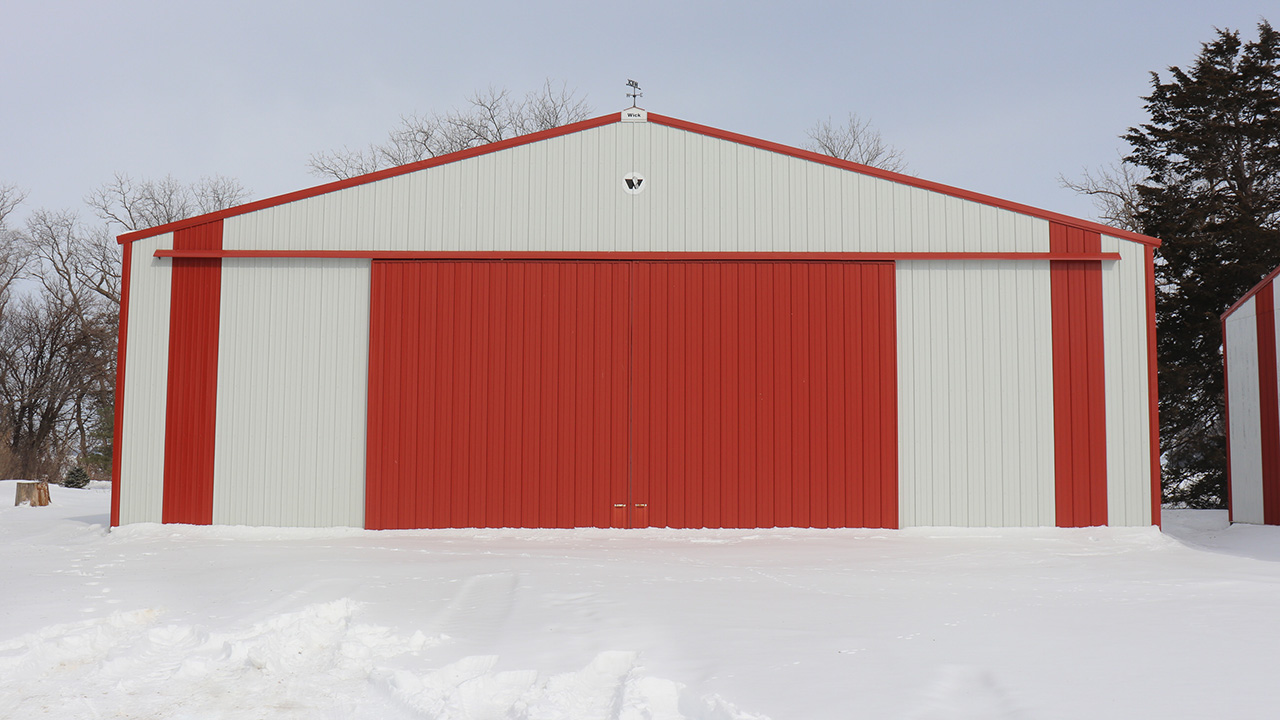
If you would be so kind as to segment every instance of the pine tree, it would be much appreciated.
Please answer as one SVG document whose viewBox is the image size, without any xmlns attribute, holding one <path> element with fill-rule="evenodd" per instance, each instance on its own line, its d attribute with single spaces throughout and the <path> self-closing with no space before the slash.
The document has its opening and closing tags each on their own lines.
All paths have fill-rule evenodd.
<svg viewBox="0 0 1280 720">
<path fill-rule="evenodd" d="M 87 487 L 90 481 L 88 474 L 82 467 L 76 466 L 66 474 L 63 484 L 65 487 L 79 489 Z"/>
<path fill-rule="evenodd" d="M 1166 500 L 1194 507 L 1221 507 L 1225 502 L 1226 464 L 1220 314 L 1280 262 L 1280 34 L 1263 20 L 1256 41 L 1243 43 L 1236 31 L 1220 30 L 1187 71 L 1171 66 L 1169 82 L 1152 73 L 1152 94 L 1144 98 L 1151 120 L 1124 135 L 1133 148 L 1126 161 L 1143 168 L 1147 176 L 1138 186 L 1140 208 L 1136 220 L 1143 233 L 1163 239 L 1156 260 L 1159 390 Z"/>
</svg>

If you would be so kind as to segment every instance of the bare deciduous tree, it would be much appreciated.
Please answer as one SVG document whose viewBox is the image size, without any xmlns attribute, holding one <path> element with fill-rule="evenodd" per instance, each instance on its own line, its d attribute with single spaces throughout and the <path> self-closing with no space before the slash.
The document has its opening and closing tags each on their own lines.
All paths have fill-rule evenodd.
<svg viewBox="0 0 1280 720">
<path fill-rule="evenodd" d="M 879 132 L 872 127 L 868 121 L 851 112 L 844 124 L 833 124 L 830 118 L 814 125 L 805 132 L 811 142 L 806 143 L 805 149 L 842 159 L 895 172 L 904 172 L 907 166 L 900 151 L 885 143 Z"/>
<path fill-rule="evenodd" d="M 80 225 L 78 215 L 71 211 L 38 210 L 28 219 L 24 246 L 31 261 L 28 273 L 40 282 L 49 293 L 49 297 L 63 304 L 86 311 L 92 306 L 94 299 L 86 294 L 91 293 L 118 307 L 120 302 L 120 250 L 105 226 L 87 231 Z"/>
<path fill-rule="evenodd" d="M 191 184 L 184 184 L 170 175 L 158 180 L 135 180 L 126 174 L 117 173 L 113 180 L 97 188 L 85 198 L 85 202 L 104 220 L 130 231 L 153 227 L 240 204 L 247 198 L 248 192 L 237 180 L 220 176 L 208 177 Z"/>
<path fill-rule="evenodd" d="M 104 449 L 110 429 L 116 359 L 114 351 L 120 299 L 120 250 L 105 225 L 86 231 L 73 211 L 36 210 L 28 219 L 22 246 L 28 260 L 26 274 L 41 284 L 41 293 L 24 297 L 15 311 L 0 317 L 0 399 L 7 409 L 0 422 L 9 436 L 9 455 L 23 478 L 39 472 L 44 479 L 58 479 L 72 457 L 101 474 L 109 467 Z M 33 345 L 24 343 L 12 333 L 31 335 Z"/>
<path fill-rule="evenodd" d="M 87 452 L 88 426 L 84 413 L 91 397 L 109 403 L 100 379 L 108 375 L 108 369 L 114 361 L 114 328 L 104 318 L 92 323 L 82 323 L 76 313 L 43 290 L 38 296 L 24 295 L 7 310 L 0 325 L 0 425 L 6 434 L 9 467 L 4 469 L 9 477 L 60 480 L 66 459 L 75 452 L 73 446 L 79 441 L 81 457 Z"/>
<path fill-rule="evenodd" d="M 1137 214 L 1140 208 L 1140 200 L 1137 188 L 1143 177 L 1142 169 L 1121 159 L 1092 171 L 1085 169 L 1079 180 L 1071 180 L 1062 175 L 1058 177 L 1059 184 L 1063 187 L 1092 197 L 1100 220 L 1115 227 L 1135 232 L 1140 232 Z"/>
<path fill-rule="evenodd" d="M 0 183 L 0 314 L 7 304 L 13 284 L 23 273 L 27 265 L 27 260 L 23 248 L 23 238 L 21 232 L 9 226 L 9 218 L 16 209 L 26 199 L 26 192 L 15 185 Z"/>
<path fill-rule="evenodd" d="M 0 228 L 6 227 L 6 222 L 8 217 L 25 199 L 27 195 L 26 191 L 13 184 L 5 183 L 0 183 Z"/>
<path fill-rule="evenodd" d="M 400 124 L 389 132 L 386 142 L 359 149 L 344 148 L 340 150 L 313 154 L 308 161 L 309 171 L 316 175 L 340 180 L 457 151 L 559 126 L 585 119 L 592 113 L 589 104 L 564 84 L 557 86 L 548 79 L 542 87 L 517 99 L 507 90 L 490 87 L 467 98 L 469 107 L 461 111 L 402 116 Z"/>
</svg>

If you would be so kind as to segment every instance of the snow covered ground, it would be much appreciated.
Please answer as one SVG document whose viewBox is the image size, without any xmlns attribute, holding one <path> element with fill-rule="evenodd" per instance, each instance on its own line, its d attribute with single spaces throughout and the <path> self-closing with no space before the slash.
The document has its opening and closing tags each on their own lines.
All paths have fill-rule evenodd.
<svg viewBox="0 0 1280 720">
<path fill-rule="evenodd" d="M 618 531 L 491 530 L 378 532 L 137 525 L 107 533 L 109 488 L 53 489 L 50 508 L 12 507 L 13 482 L 0 482 L 0 718 L 703 718 L 712 720 L 850 718 L 1165 718 L 1272 717 L 1280 700 L 1280 528 L 1227 526 L 1224 511 L 1169 512 L 1164 535 L 1153 529 Z"/>
</svg>

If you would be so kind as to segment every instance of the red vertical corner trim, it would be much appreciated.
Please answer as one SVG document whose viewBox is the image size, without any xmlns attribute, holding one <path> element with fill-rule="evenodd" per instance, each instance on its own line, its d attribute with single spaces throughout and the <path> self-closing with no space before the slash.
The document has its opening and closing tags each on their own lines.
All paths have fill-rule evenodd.
<svg viewBox="0 0 1280 720">
<path fill-rule="evenodd" d="M 1273 284 L 1267 284 L 1255 295 L 1258 359 L 1262 476 L 1263 520 L 1265 524 L 1280 524 L 1280 398 L 1278 398 L 1275 302 Z"/>
<path fill-rule="evenodd" d="M 1093 261 L 1051 261 L 1054 427 L 1056 523 L 1062 527 L 1104 526 L 1108 520 L 1106 459 L 1105 370 L 1101 265 Z M 1100 251 L 1100 234 L 1051 222 L 1050 229 L 1050 252 Z"/>
<path fill-rule="evenodd" d="M 170 317 L 162 521 L 168 523 L 211 524 L 213 512 L 213 489 L 221 271 L 221 260 L 216 258 L 174 258 L 173 263 Z M 222 246 L 222 220 L 177 230 L 174 234 L 175 250 L 220 250 Z"/>
<path fill-rule="evenodd" d="M 113 410 L 112 447 L 112 492 L 110 518 L 110 526 L 117 527 L 120 523 L 121 463 L 126 351 L 127 347 L 129 299 L 130 293 L 132 244 L 121 245 L 123 257 L 122 263 L 121 291 L 118 324 L 117 366 L 116 370 L 115 399 Z"/>
<path fill-rule="evenodd" d="M 1149 410 L 1151 467 L 1151 515 L 1153 524 L 1161 526 L 1162 481 L 1159 411 L 1158 359 L 1156 303 L 1155 299 L 1156 287 L 1154 264 L 1154 248 L 1148 245 L 1145 249 L 1147 288 L 1146 292 L 1147 314 L 1147 342 Z"/>
</svg>

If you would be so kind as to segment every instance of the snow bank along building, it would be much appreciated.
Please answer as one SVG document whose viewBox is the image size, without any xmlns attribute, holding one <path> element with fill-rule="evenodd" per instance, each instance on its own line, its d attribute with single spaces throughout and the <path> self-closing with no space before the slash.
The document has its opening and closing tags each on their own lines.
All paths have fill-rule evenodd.
<svg viewBox="0 0 1280 720">
<path fill-rule="evenodd" d="M 563 527 L 828 527 L 1149 525 L 1159 520 L 1152 238 L 635 109 L 125 235 L 113 521 L 387 528 L 502 526 Z"/>
<path fill-rule="evenodd" d="M 1229 491 L 1229 510 L 1233 522 L 1280 525 L 1280 392 L 1277 380 L 1277 302 L 1275 281 L 1280 272 L 1277 268 L 1223 314 L 1222 322 L 1226 395 Z"/>
</svg>

